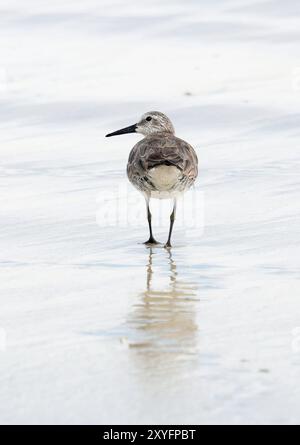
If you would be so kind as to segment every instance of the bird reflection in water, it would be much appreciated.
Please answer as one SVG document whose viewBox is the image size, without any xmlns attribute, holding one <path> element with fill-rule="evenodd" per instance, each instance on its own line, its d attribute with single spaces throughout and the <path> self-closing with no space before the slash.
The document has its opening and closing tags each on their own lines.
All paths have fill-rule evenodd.
<svg viewBox="0 0 300 445">
<path fill-rule="evenodd" d="M 197 287 L 193 283 L 181 280 L 177 267 L 170 250 L 165 252 L 161 258 L 161 250 L 154 250 L 150 248 L 148 262 L 146 269 L 146 289 L 139 296 L 138 302 L 134 305 L 133 310 L 127 321 L 127 325 L 131 331 L 129 347 L 134 349 L 138 355 L 151 358 L 152 367 L 156 365 L 163 360 L 164 365 L 168 364 L 167 356 L 178 359 L 192 356 L 196 353 L 197 333 L 197 325 L 195 319 L 195 307 L 197 303 L 196 291 Z"/>
</svg>

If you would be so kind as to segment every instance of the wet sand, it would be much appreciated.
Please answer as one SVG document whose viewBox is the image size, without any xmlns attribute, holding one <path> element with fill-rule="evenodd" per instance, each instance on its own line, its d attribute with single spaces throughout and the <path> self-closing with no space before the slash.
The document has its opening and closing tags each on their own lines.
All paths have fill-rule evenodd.
<svg viewBox="0 0 300 445">
<path fill-rule="evenodd" d="M 207 3 L 166 1 L 163 6 L 154 1 L 146 7 L 137 2 L 74 1 L 68 5 L 55 1 L 46 6 L 31 0 L 25 6 L 16 0 L 1 15 L 2 76 L 0 197 L 1 227 L 0 281 L 1 285 L 0 341 L 0 423 L 81 423 L 85 424 L 144 423 L 300 423 L 299 371 L 300 367 L 299 288 L 300 159 L 298 62 L 299 58 L 299 9 L 296 3 L 232 1 Z M 139 138 L 134 134 L 106 141 L 105 133 L 132 123 L 144 112 L 156 108 L 170 115 L 178 134 L 197 148 L 201 169 L 193 195 L 199 204 L 197 219 L 190 208 L 180 208 L 171 253 L 160 247 L 150 249 L 140 243 L 148 237 L 143 198 L 128 185 L 125 170 L 129 151 Z M 154 231 L 160 241 L 166 240 L 168 220 L 162 224 L 154 205 Z M 125 221 L 116 219 L 116 212 L 127 211 Z"/>
</svg>

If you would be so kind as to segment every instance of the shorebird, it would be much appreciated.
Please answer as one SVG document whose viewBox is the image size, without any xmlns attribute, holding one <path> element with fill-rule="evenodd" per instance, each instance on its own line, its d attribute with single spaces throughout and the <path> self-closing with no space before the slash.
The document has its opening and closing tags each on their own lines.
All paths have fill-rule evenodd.
<svg viewBox="0 0 300 445">
<path fill-rule="evenodd" d="M 156 111 L 151 111 L 142 115 L 141 119 L 137 123 L 106 135 L 108 137 L 130 133 L 140 133 L 145 137 L 133 147 L 130 153 L 127 166 L 127 175 L 130 181 L 144 196 L 146 201 L 148 222 L 150 235 L 148 240 L 144 244 L 151 245 L 159 244 L 154 238 L 152 230 L 152 217 L 150 209 L 150 198 L 165 199 L 173 199 L 173 208 L 170 218 L 170 225 L 168 239 L 164 247 L 168 248 L 171 247 L 171 239 L 173 227 L 175 219 L 177 198 L 191 187 L 195 181 L 198 173 L 198 161 L 197 156 L 193 147 L 183 140 L 175 136 L 175 131 L 171 120 L 163 113 Z"/>
</svg>

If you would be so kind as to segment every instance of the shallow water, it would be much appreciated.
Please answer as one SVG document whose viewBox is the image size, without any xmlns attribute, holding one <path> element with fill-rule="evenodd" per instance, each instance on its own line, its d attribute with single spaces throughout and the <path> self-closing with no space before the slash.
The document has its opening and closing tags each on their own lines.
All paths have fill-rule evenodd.
<svg viewBox="0 0 300 445">
<path fill-rule="evenodd" d="M 299 10 L 296 0 L 282 6 L 278 1 L 174 2 L 157 3 L 76 1 L 66 4 L 56 1 L 46 6 L 33 0 L 24 4 L 15 0 L 1 14 L 0 43 L 2 58 L 0 127 L 1 152 L 0 181 L 1 242 L 0 265 L 1 300 L 0 327 L 0 423 L 299 423 L 300 397 L 298 386 L 300 365 L 299 238 L 300 145 L 299 130 Z M 195 189 L 179 205 L 172 250 L 144 247 L 147 231 L 143 198 L 128 184 L 125 172 L 128 152 L 138 139 L 137 134 L 105 140 L 104 134 L 132 123 L 149 108 L 164 111 L 172 118 L 178 134 L 196 147 L 201 169 Z M 155 237 L 165 242 L 168 229 L 168 209 L 153 203 Z"/>
</svg>

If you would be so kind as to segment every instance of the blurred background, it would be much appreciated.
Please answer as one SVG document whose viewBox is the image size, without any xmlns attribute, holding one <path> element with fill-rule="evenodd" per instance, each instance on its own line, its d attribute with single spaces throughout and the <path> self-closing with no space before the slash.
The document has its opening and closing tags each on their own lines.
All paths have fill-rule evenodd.
<svg viewBox="0 0 300 445">
<path fill-rule="evenodd" d="M 300 350 L 299 253 L 300 135 L 300 4 L 295 0 L 196 0 L 176 1 L 99 0 L 69 1 L 12 0 L 0 8 L 0 137 L 1 149 L 0 182 L 1 243 L 0 264 L 0 423 L 133 423 L 191 423 L 299 423 L 300 401 L 299 382 Z M 147 237 L 147 224 L 99 224 L 105 195 L 115 207 L 120 190 L 127 186 L 126 165 L 129 150 L 139 139 L 135 134 L 105 140 L 104 134 L 136 122 L 142 113 L 155 109 L 166 113 L 173 121 L 177 135 L 191 143 L 198 153 L 200 170 L 195 192 L 201 203 L 201 224 L 175 227 L 173 250 L 149 249 L 139 243 Z M 136 193 L 136 199 L 124 198 L 130 209 L 144 211 L 143 199 Z M 167 229 L 156 222 L 157 237 L 164 241 Z"/>
</svg>

